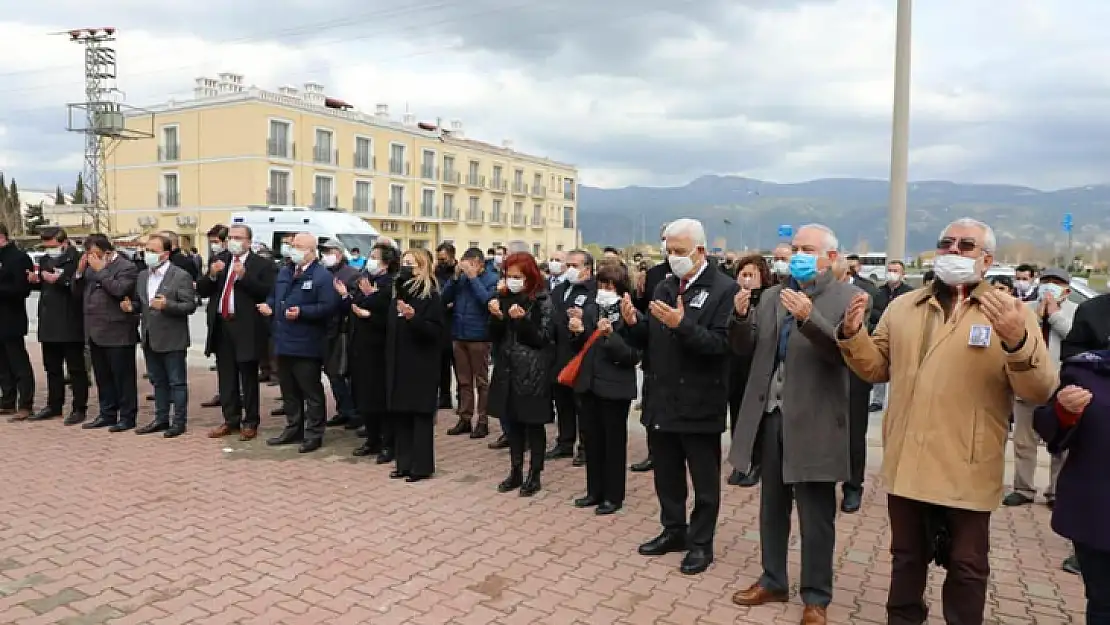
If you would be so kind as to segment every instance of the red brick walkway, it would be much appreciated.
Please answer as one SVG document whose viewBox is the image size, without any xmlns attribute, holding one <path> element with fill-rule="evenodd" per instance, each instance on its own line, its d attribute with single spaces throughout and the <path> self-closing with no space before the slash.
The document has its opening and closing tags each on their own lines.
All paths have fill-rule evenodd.
<svg viewBox="0 0 1110 625">
<path fill-rule="evenodd" d="M 89 625 L 99 623 L 420 624 L 650 624 L 798 623 L 801 609 L 797 602 L 773 608 L 739 609 L 729 602 L 730 593 L 758 576 L 758 491 L 726 487 L 714 566 L 694 579 L 677 573 L 679 555 L 647 560 L 635 554 L 636 545 L 659 530 L 650 476 L 630 474 L 627 507 L 616 516 L 600 518 L 569 505 L 583 490 L 583 472 L 562 461 L 549 465 L 542 493 L 531 500 L 497 493 L 494 487 L 507 468 L 504 453 L 487 450 L 485 442 L 438 436 L 438 477 L 415 486 L 387 479 L 388 468 L 349 457 L 355 439 L 344 432 L 330 432 L 324 450 L 308 457 L 266 447 L 262 439 L 246 444 L 208 440 L 202 432 L 217 421 L 217 411 L 194 407 L 212 392 L 214 374 L 196 368 L 191 379 L 194 408 L 190 434 L 177 440 L 65 428 L 60 423 L 0 424 L 0 463 L 4 479 L 0 504 L 0 623 Z M 1057 570 L 1068 549 L 1048 526 L 1048 511 L 1041 507 L 999 512 L 994 521 L 989 623 L 1081 623 L 1082 589 L 1078 579 Z M 862 513 L 839 519 L 836 591 L 829 622 L 841 624 L 883 623 L 889 565 L 883 497 L 870 490 Z M 939 603 L 939 573 L 929 591 L 935 607 Z M 279 427 L 277 419 L 264 417 L 264 436 Z M 633 460 L 644 452 L 641 438 L 631 443 Z M 271 407 L 275 389 L 266 389 L 264 408 Z M 441 433 L 452 420 L 444 413 L 437 428 Z M 792 574 L 797 576 L 797 545 L 792 552 Z"/>
</svg>

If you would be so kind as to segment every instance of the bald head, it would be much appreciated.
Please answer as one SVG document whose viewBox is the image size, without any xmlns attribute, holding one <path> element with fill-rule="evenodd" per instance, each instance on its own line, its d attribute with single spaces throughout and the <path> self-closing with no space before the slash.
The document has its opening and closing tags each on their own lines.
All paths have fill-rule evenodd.
<svg viewBox="0 0 1110 625">
<path fill-rule="evenodd" d="M 304 266 L 316 258 L 317 244 L 316 238 L 312 233 L 303 232 L 297 234 L 293 237 L 292 244 L 293 249 L 297 252 L 295 258 L 303 253 L 303 260 L 297 264 Z"/>
</svg>

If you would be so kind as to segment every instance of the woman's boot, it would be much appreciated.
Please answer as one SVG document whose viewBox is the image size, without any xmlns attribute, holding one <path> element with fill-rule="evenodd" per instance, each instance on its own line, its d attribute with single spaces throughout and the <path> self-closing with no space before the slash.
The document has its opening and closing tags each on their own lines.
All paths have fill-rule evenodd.
<svg viewBox="0 0 1110 625">
<path fill-rule="evenodd" d="M 541 490 L 540 470 L 533 469 L 529 471 L 527 478 L 520 487 L 520 496 L 524 497 L 528 497 L 532 496 Z"/>
<path fill-rule="evenodd" d="M 499 492 L 504 493 L 520 488 L 524 482 L 522 468 L 518 465 L 513 465 L 507 478 L 500 483 L 497 488 Z"/>
</svg>

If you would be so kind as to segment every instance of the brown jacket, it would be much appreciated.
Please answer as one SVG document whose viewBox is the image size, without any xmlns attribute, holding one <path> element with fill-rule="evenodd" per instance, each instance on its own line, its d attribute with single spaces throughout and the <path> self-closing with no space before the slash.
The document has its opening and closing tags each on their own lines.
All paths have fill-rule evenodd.
<svg viewBox="0 0 1110 625">
<path fill-rule="evenodd" d="M 930 289 L 921 289 L 892 301 L 870 337 L 865 330 L 839 343 L 847 364 L 862 378 L 870 383 L 890 382 L 891 395 L 883 424 L 884 459 L 881 473 L 891 494 L 923 502 L 976 511 L 993 511 L 1001 504 L 1008 425 L 1014 395 L 1035 404 L 1046 402 L 1057 387 L 1057 376 L 1034 314 L 1029 310 L 1025 343 L 1014 353 L 1005 352 L 992 328 L 987 348 L 969 345 L 973 326 L 991 328 L 977 301 L 989 287 L 984 281 L 972 293 L 970 297 L 945 323 L 943 310 Z"/>
</svg>

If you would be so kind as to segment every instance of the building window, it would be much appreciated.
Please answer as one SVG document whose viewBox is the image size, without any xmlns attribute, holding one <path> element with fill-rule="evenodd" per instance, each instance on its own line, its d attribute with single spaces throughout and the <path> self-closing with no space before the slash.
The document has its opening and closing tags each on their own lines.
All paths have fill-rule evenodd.
<svg viewBox="0 0 1110 625">
<path fill-rule="evenodd" d="M 410 242 L 410 248 L 421 249 L 426 249 L 428 246 L 428 240 L 424 239 L 411 239 Z"/>
<path fill-rule="evenodd" d="M 325 129 L 315 129 L 315 143 L 313 155 L 313 159 L 315 163 L 332 165 L 336 164 L 337 156 L 333 143 L 333 135 L 332 131 Z"/>
<path fill-rule="evenodd" d="M 532 247 L 533 251 L 532 252 L 533 256 L 539 257 L 540 256 L 541 248 L 541 244 L 537 242 L 534 242 Z"/>
<path fill-rule="evenodd" d="M 159 206 L 165 208 L 176 207 L 180 207 L 179 184 L 178 174 L 174 173 L 167 173 L 163 175 L 163 189 L 160 195 L 160 199 Z"/>
<path fill-rule="evenodd" d="M 355 192 L 352 206 L 354 212 L 373 212 L 372 207 L 372 182 L 364 180 L 357 180 L 355 183 Z"/>
<path fill-rule="evenodd" d="M 390 185 L 389 204 L 389 215 L 408 215 L 408 207 L 405 198 L 405 185 L 395 184 Z"/>
<path fill-rule="evenodd" d="M 319 209 L 324 209 L 337 207 L 338 203 L 334 193 L 334 180 L 331 176 L 316 175 L 314 179 L 314 189 L 312 207 Z"/>
<path fill-rule="evenodd" d="M 295 149 L 291 137 L 291 123 L 279 120 L 271 120 L 268 141 L 268 156 L 282 158 L 292 158 L 295 154 Z"/>
<path fill-rule="evenodd" d="M 398 144 L 390 144 L 390 174 L 397 175 L 409 175 L 410 171 L 409 165 L 405 159 L 405 146 Z"/>
<path fill-rule="evenodd" d="M 372 139 L 364 137 L 356 137 L 355 142 L 354 167 L 357 169 L 369 170 L 376 169 L 374 161 Z"/>
<path fill-rule="evenodd" d="M 421 217 L 436 217 L 436 212 L 435 199 L 436 191 L 434 188 L 425 188 L 422 190 L 421 205 Z"/>
<path fill-rule="evenodd" d="M 482 217 L 480 209 L 480 198 L 474 196 L 468 197 L 468 204 L 467 221 L 482 221 Z"/>
<path fill-rule="evenodd" d="M 425 179 L 433 180 L 437 178 L 436 173 L 436 153 L 432 150 L 422 150 L 421 171 L 421 177 Z"/>
<path fill-rule="evenodd" d="M 180 159 L 179 130 L 178 126 L 173 125 L 171 126 L 166 126 L 162 128 L 162 144 L 159 150 L 159 160 L 164 161 L 176 161 Z"/>
<path fill-rule="evenodd" d="M 480 184 L 480 162 L 471 160 L 469 163 L 467 182 L 468 185 L 476 186 Z"/>
<path fill-rule="evenodd" d="M 533 190 L 532 188 L 533 195 L 542 195 L 543 177 L 541 173 L 535 173 L 533 179 Z"/>
<path fill-rule="evenodd" d="M 288 206 L 295 204 L 290 184 L 291 178 L 290 172 L 283 170 L 271 170 L 269 174 L 269 187 L 267 191 L 267 205 Z"/>
<path fill-rule="evenodd" d="M 563 194 L 565 200 L 575 200 L 575 183 L 574 179 L 568 178 L 564 178 L 563 183 Z"/>
<path fill-rule="evenodd" d="M 491 220 L 493 223 L 497 223 L 501 221 L 502 206 L 502 200 L 498 199 L 494 199 L 493 202 L 492 215 Z"/>
<path fill-rule="evenodd" d="M 532 225 L 543 225 L 542 203 L 537 203 L 533 205 L 532 221 Z"/>
<path fill-rule="evenodd" d="M 468 248 L 468 249 L 473 248 L 480 248 L 481 246 L 479 241 L 469 241 Z"/>
<path fill-rule="evenodd" d="M 514 170 L 513 185 L 513 193 L 525 193 L 524 170 L 518 169 Z"/>
<path fill-rule="evenodd" d="M 452 156 L 443 156 L 443 163 L 442 180 L 448 183 L 455 184 L 459 183 L 458 176 L 455 171 L 455 158 Z"/>
<path fill-rule="evenodd" d="M 518 201 L 513 204 L 512 222 L 514 226 L 521 226 L 525 225 L 525 216 L 523 212 L 523 203 Z"/>
<path fill-rule="evenodd" d="M 449 219 L 456 219 L 454 204 L 454 194 L 443 194 L 443 217 Z"/>
<path fill-rule="evenodd" d="M 503 168 L 499 165 L 494 165 L 492 171 L 492 180 L 494 189 L 501 189 L 504 183 L 503 179 Z"/>
<path fill-rule="evenodd" d="M 574 208 L 571 206 L 563 206 L 563 227 L 567 229 L 571 229 L 575 228 L 574 212 Z"/>
</svg>

